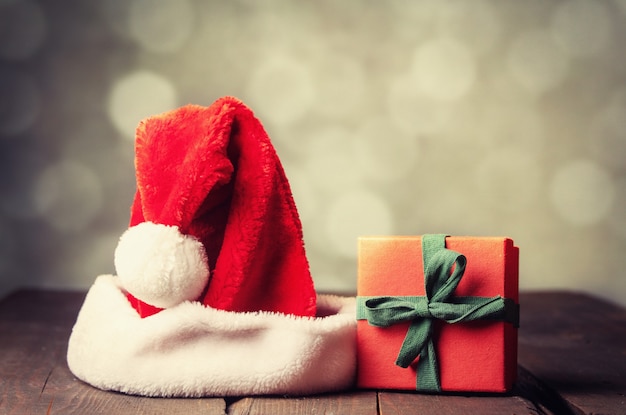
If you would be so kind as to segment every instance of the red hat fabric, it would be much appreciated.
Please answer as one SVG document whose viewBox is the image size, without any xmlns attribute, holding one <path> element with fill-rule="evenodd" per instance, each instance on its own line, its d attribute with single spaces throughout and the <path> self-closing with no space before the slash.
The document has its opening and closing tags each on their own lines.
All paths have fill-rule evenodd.
<svg viewBox="0 0 626 415">
<path fill-rule="evenodd" d="M 161 230 L 148 232 L 140 244 L 135 237 L 122 237 L 116 253 L 116 267 L 134 308 L 144 317 L 183 300 L 199 301 L 204 305 L 228 311 L 271 311 L 304 316 L 315 316 L 316 295 L 304 249 L 301 225 L 288 182 L 276 152 L 260 122 L 242 102 L 232 97 L 224 97 L 207 107 L 190 105 L 146 119 L 137 128 L 135 161 L 137 189 L 131 210 L 130 231 L 146 222 L 159 225 Z M 180 246 L 181 256 L 196 248 L 183 247 L 182 240 L 199 241 L 205 249 L 194 258 L 172 258 L 171 246 Z M 166 244 L 155 236 L 171 232 L 171 228 L 182 235 L 180 239 Z M 168 267 L 174 272 L 187 272 L 174 278 L 149 273 L 162 273 Z M 184 286 L 179 297 L 160 299 L 176 289 L 178 283 Z"/>
</svg>

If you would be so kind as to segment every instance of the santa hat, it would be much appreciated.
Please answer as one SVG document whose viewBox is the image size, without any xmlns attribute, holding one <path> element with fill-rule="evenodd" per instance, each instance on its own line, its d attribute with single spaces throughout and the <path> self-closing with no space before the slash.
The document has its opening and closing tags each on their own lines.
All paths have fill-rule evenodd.
<svg viewBox="0 0 626 415">
<path fill-rule="evenodd" d="M 98 277 L 88 293 L 73 330 L 68 347 L 68 366 L 77 377 L 97 387 L 150 396 L 194 396 L 321 392 L 349 387 L 355 372 L 354 338 L 355 332 L 354 299 L 316 295 L 304 249 L 301 226 L 288 183 L 276 152 L 261 124 L 243 103 L 227 96 L 206 107 L 191 105 L 144 120 L 137 129 L 135 162 L 137 190 L 131 209 L 130 227 L 121 237 L 114 254 L 117 276 L 107 275 Z"/>
<path fill-rule="evenodd" d="M 152 314 L 156 308 L 167 308 L 186 300 L 197 300 L 211 307 L 232 311 L 272 311 L 311 316 L 315 314 L 315 292 L 303 246 L 301 226 L 288 183 L 276 153 L 260 123 L 242 103 L 232 98 L 222 98 L 209 107 L 190 105 L 146 120 L 139 125 L 136 135 L 136 160 L 137 191 L 131 210 L 130 229 L 122 236 L 115 255 L 116 270 L 130 296 L 131 301 L 142 316 Z"/>
</svg>

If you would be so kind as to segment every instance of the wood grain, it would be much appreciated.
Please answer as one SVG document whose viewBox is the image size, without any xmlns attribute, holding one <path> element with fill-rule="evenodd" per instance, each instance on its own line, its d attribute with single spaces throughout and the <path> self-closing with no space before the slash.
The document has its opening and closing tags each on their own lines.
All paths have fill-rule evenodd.
<svg viewBox="0 0 626 415">
<path fill-rule="evenodd" d="M 377 399 L 376 392 L 360 391 L 362 392 L 350 392 L 338 394 L 326 394 L 309 397 L 293 398 L 268 397 L 244 398 L 236 401 L 229 405 L 229 415 L 251 415 L 284 414 L 299 415 L 318 414 L 377 415 Z"/>
<path fill-rule="evenodd" d="M 522 308 L 519 344 L 519 363 L 539 381 L 558 393 L 570 406 L 573 413 L 596 414 L 626 414 L 626 310 L 617 306 L 583 294 L 563 292 L 551 292 L 549 293 L 526 293 L 521 296 L 520 303 Z"/>
<path fill-rule="evenodd" d="M 514 414 L 518 415 L 527 414 L 537 415 L 537 409 L 535 405 L 517 396 L 437 395 L 394 392 L 379 392 L 379 399 L 380 415 L 403 415 L 407 414 L 436 415 L 461 414 L 468 415 L 499 415 Z"/>
</svg>

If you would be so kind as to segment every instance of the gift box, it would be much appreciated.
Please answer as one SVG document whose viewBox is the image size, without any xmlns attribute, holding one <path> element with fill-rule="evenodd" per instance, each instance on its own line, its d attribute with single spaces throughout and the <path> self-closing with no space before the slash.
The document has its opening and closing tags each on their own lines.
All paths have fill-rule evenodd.
<svg viewBox="0 0 626 415">
<path fill-rule="evenodd" d="M 458 237 L 442 235 L 361 237 L 359 241 L 357 299 L 357 347 L 358 363 L 357 386 L 363 388 L 436 391 L 506 392 L 512 388 L 517 373 L 517 328 L 519 319 L 518 288 L 519 251 L 511 239 L 499 237 Z"/>
</svg>

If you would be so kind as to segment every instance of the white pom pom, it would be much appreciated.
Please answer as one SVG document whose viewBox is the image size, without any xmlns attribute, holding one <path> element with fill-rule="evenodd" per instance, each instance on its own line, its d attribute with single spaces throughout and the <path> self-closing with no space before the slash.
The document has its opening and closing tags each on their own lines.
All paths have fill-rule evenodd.
<svg viewBox="0 0 626 415">
<path fill-rule="evenodd" d="M 192 236 L 181 234 L 178 227 L 144 222 L 127 230 L 121 237 L 115 252 L 115 268 L 125 289 L 137 298 L 151 305 L 162 308 L 171 307 L 186 300 L 196 300 L 202 293 L 208 283 L 209 271 L 204 245 Z"/>
</svg>

